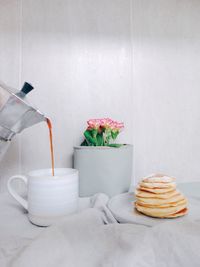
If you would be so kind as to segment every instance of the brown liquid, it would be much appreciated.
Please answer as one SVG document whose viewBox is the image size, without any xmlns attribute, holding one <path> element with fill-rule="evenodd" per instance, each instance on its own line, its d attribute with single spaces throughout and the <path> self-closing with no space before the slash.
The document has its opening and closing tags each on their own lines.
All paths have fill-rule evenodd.
<svg viewBox="0 0 200 267">
<path fill-rule="evenodd" d="M 50 147 L 51 157 L 52 174 L 53 177 L 54 175 L 54 167 L 55 169 L 54 164 L 54 156 L 53 141 L 52 128 L 52 124 L 50 120 L 50 119 L 47 118 L 47 123 L 49 130 Z"/>
</svg>

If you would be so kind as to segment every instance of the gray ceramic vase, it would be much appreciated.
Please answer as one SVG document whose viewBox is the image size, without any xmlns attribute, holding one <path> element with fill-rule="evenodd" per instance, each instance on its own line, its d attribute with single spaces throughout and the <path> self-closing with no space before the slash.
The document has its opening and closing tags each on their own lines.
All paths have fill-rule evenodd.
<svg viewBox="0 0 200 267">
<path fill-rule="evenodd" d="M 124 145 L 120 148 L 102 147 L 92 147 L 82 146 L 74 147 L 74 168 L 79 171 L 79 188 L 81 197 L 86 197 L 91 196 L 99 192 L 104 193 L 111 197 L 118 194 L 123 193 L 128 191 L 130 186 L 132 176 L 133 166 L 133 145 Z"/>
</svg>

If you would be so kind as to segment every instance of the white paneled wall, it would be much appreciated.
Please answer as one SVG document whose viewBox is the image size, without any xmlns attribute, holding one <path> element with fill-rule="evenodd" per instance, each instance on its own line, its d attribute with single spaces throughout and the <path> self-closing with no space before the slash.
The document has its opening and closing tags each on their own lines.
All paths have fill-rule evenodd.
<svg viewBox="0 0 200 267">
<path fill-rule="evenodd" d="M 17 88 L 20 84 L 20 57 L 21 53 L 20 26 L 20 16 L 21 18 L 20 9 L 20 4 L 18 0 L 7 1 L 5 0 L 0 0 L 0 80 L 1 80 L 10 85 Z M 7 177 L 16 173 L 20 172 L 20 141 L 17 137 L 13 142 L 6 155 L 3 160 L 0 164 L 0 191 L 5 190 L 5 185 Z"/>
<path fill-rule="evenodd" d="M 56 161 L 56 166 L 71 166 L 72 160 L 73 146 L 81 143 L 81 135 L 85 127 L 85 123 L 88 118 L 109 116 L 115 119 L 124 121 L 126 126 L 124 133 L 120 136 L 120 141 L 128 143 L 134 142 L 135 150 L 135 176 L 137 181 L 141 176 L 157 171 L 163 172 L 177 176 L 179 181 L 200 180 L 200 169 L 199 165 L 200 153 L 200 111 L 199 104 L 200 92 L 199 88 L 200 82 L 200 35 L 199 26 L 200 2 L 196 0 L 108 0 L 0 0 L 0 79 L 13 86 L 19 88 L 26 79 L 35 86 L 35 91 L 31 93 L 30 98 L 41 110 L 52 119 L 54 127 L 54 137 Z M 1 171 L 0 190 L 5 190 L 5 183 L 8 176 L 17 172 L 26 173 L 30 169 L 50 167 L 48 132 L 44 124 L 39 124 L 23 132 L 14 142 L 0 166 Z"/>
<path fill-rule="evenodd" d="M 15 21 L 9 20 L 9 28 L 5 24 L 1 29 L 0 39 L 4 40 L 9 29 L 11 35 L 16 34 L 16 38 L 21 35 L 21 58 L 15 61 L 21 62 L 21 66 L 16 66 L 10 69 L 11 78 L 7 70 L 6 74 L 9 79 L 2 77 L 12 85 L 19 85 L 13 82 L 13 76 L 20 77 L 19 71 L 21 67 L 21 83 L 26 80 L 32 83 L 35 87 L 35 91 L 30 94 L 29 98 L 34 103 L 48 116 L 52 119 L 54 128 L 54 135 L 56 166 L 68 167 L 72 165 L 73 145 L 79 145 L 82 140 L 82 133 L 86 126 L 86 119 L 96 117 L 111 117 L 117 120 L 125 121 L 126 129 L 120 138 L 121 142 L 132 143 L 132 122 L 131 109 L 132 105 L 131 68 L 132 53 L 130 33 L 131 29 L 130 12 L 130 1 L 113 0 L 109 1 L 105 0 L 27 0 L 14 2 L 10 0 L 4 1 L 0 0 L 0 7 L 9 2 L 19 19 Z M 2 174 L 1 181 L 3 191 L 8 174 L 15 174 L 18 170 L 14 168 L 7 172 L 14 160 L 24 174 L 31 169 L 50 167 L 50 161 L 48 132 L 45 124 L 41 123 L 23 132 L 20 137 L 21 141 L 20 148 L 13 144 L 1 165 Z M 14 43 L 10 43 L 8 38 L 6 45 L 1 48 L 3 52 L 7 44 L 19 57 L 19 47 Z M 12 54 L 4 55 L 3 61 L 11 60 Z M 9 10 L 2 12 L 1 21 L 5 19 Z M 18 156 L 19 149 L 21 153 L 21 160 Z M 20 19 L 21 21 L 21 33 L 20 30 Z"/>
<path fill-rule="evenodd" d="M 140 0 L 134 1 L 133 10 L 133 15 L 134 21 L 133 25 L 134 63 L 134 112 L 135 116 L 134 125 L 134 138 L 136 158 L 135 165 L 137 178 L 152 172 L 159 171 L 175 175 L 179 181 L 183 181 L 200 180 L 200 100 L 200 30 L 200 21 L 199 17 L 200 11 L 200 1 L 194 0 L 169 1 L 161 0 Z"/>
</svg>

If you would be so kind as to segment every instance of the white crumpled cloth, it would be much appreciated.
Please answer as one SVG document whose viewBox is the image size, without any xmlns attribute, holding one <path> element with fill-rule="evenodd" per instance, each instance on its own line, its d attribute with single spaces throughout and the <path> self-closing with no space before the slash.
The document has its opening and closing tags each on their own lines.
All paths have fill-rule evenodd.
<svg viewBox="0 0 200 267">
<path fill-rule="evenodd" d="M 67 217 L 58 223 L 50 227 L 46 228 L 37 227 L 30 224 L 25 218 L 26 217 L 21 210 L 16 211 L 17 206 L 14 206 L 16 214 L 15 218 L 23 217 L 22 224 L 23 229 L 18 229 L 20 233 L 17 240 L 16 233 L 11 228 L 9 242 L 3 242 L 2 237 L 6 235 L 0 232 L 0 267 L 19 267 L 112 267 L 179 267 L 200 267 L 200 221 L 192 222 L 172 221 L 160 224 L 151 228 L 139 225 L 129 224 L 118 224 L 106 205 L 108 199 L 105 195 L 101 194 L 93 197 L 88 203 L 90 207 L 85 210 L 82 206 L 82 211 L 75 215 Z M 15 240 L 14 246 L 11 244 Z M 19 228 L 19 221 L 17 223 Z"/>
</svg>

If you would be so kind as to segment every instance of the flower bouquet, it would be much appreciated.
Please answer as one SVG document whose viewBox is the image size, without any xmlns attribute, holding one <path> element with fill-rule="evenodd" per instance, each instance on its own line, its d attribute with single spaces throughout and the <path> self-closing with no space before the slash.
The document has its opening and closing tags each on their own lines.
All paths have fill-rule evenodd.
<svg viewBox="0 0 200 267">
<path fill-rule="evenodd" d="M 114 143 L 117 137 L 121 131 L 124 127 L 124 125 L 122 122 L 118 122 L 113 120 L 109 118 L 104 118 L 102 119 L 91 119 L 87 121 L 88 126 L 84 133 L 85 140 L 82 142 L 81 146 L 101 146 L 116 147 L 120 147 L 123 145 Z"/>
</svg>

